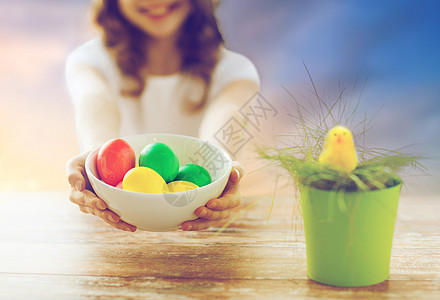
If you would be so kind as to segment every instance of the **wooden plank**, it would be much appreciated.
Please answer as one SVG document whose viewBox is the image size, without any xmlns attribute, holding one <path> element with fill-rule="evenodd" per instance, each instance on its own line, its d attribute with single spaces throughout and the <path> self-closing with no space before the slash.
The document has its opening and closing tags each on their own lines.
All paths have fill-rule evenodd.
<svg viewBox="0 0 440 300">
<path fill-rule="evenodd" d="M 233 224 L 219 235 L 216 228 L 201 232 L 176 232 L 156 233 L 139 231 L 133 234 L 113 229 L 94 217 L 80 213 L 76 206 L 68 202 L 66 193 L 46 192 L 36 193 L 24 192 L 16 193 L 0 192 L 0 207 L 2 214 L 0 221 L 0 298 L 42 298 L 48 295 L 74 297 L 177 298 L 291 298 L 296 297 L 340 299 L 360 298 L 421 299 L 432 299 L 439 294 L 440 282 L 440 201 L 436 196 L 420 200 L 405 198 L 400 203 L 392 251 L 390 280 L 376 286 L 350 289 L 325 286 L 307 279 L 304 233 L 298 213 L 298 203 L 292 198 L 276 198 L 269 220 L 267 219 L 272 200 L 268 198 L 258 198 L 248 199 L 246 204 L 259 201 L 253 208 L 243 212 Z"/>
<path fill-rule="evenodd" d="M 7 299 L 17 298 L 28 299 L 52 298 L 57 299 L 61 297 L 76 298 L 89 298 L 160 299 L 254 299 L 286 299 L 290 298 L 327 299 L 437 299 L 440 291 L 438 283 L 434 285 L 430 280 L 410 280 L 386 281 L 375 286 L 355 288 L 346 288 L 332 287 L 320 284 L 308 279 L 293 280 L 279 279 L 274 280 L 266 279 L 253 279 L 241 278 L 217 279 L 171 278 L 140 276 L 131 277 L 109 276 L 69 276 L 30 274 L 12 274 L 4 275 L 0 274 L 0 295 Z"/>
</svg>

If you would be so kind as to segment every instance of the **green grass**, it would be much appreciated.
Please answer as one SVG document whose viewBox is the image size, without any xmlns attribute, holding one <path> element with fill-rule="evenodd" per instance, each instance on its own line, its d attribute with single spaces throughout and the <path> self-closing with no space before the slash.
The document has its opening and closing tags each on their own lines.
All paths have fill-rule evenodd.
<svg viewBox="0 0 440 300">
<path fill-rule="evenodd" d="M 364 191 L 382 189 L 394 186 L 402 182 L 401 178 L 396 174 L 402 169 L 409 166 L 418 167 L 420 166 L 415 157 L 412 157 L 392 152 L 393 154 L 384 153 L 361 162 L 354 171 L 350 173 L 318 163 L 316 159 L 312 157 L 297 158 L 296 151 L 291 151 L 294 149 L 283 149 L 279 150 L 271 149 L 258 149 L 260 156 L 268 160 L 279 163 L 285 169 L 289 172 L 297 184 L 305 185 L 320 189 L 329 190 Z"/>
<path fill-rule="evenodd" d="M 299 101 L 286 89 L 291 98 L 296 109 L 296 114 L 289 114 L 294 124 L 297 134 L 289 136 L 291 141 L 292 145 L 281 149 L 261 148 L 257 150 L 261 157 L 270 161 L 270 164 L 277 163 L 289 172 L 296 184 L 305 185 L 326 190 L 365 191 L 382 189 L 394 186 L 403 181 L 397 174 L 408 167 L 419 169 L 425 169 L 418 161 L 419 157 L 407 155 L 398 151 L 374 148 L 370 149 L 365 146 L 365 135 L 371 130 L 374 117 L 369 118 L 365 117 L 356 122 L 362 91 L 355 101 L 353 95 L 346 96 L 346 89 L 340 87 L 338 97 L 333 101 L 326 101 L 320 96 L 306 66 L 312 86 L 313 101 L 309 101 L 307 106 Z M 352 131 L 358 157 L 358 167 L 350 173 L 318 163 L 317 160 L 322 148 L 328 130 L 337 125 L 344 125 Z"/>
</svg>

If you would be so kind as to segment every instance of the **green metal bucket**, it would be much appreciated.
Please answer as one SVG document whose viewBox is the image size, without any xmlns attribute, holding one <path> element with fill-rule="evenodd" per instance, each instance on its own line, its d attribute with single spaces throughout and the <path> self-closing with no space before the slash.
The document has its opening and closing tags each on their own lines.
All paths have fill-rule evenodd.
<svg viewBox="0 0 440 300">
<path fill-rule="evenodd" d="M 380 283 L 388 278 L 393 234 L 399 199 L 401 184 L 386 189 L 364 192 L 339 192 L 316 189 L 306 186 L 300 186 L 301 202 L 303 214 L 306 244 L 308 277 L 322 284 L 346 287 L 365 286 Z"/>
</svg>

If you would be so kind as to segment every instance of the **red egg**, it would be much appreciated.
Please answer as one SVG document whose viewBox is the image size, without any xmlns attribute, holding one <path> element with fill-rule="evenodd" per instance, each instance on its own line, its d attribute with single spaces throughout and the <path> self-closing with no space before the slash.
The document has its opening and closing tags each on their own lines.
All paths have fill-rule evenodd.
<svg viewBox="0 0 440 300">
<path fill-rule="evenodd" d="M 99 151 L 97 158 L 97 169 L 100 176 L 102 180 L 106 183 L 110 185 L 115 186 L 123 180 L 125 174 L 131 169 L 135 166 L 136 159 L 134 150 L 131 147 L 127 142 L 121 139 L 113 139 L 103 144 Z"/>
</svg>

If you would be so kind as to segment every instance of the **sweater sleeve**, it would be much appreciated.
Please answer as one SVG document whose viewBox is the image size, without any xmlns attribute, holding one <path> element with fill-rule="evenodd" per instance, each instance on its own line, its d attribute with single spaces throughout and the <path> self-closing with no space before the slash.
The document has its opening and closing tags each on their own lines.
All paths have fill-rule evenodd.
<svg viewBox="0 0 440 300">
<path fill-rule="evenodd" d="M 90 42 L 78 48 L 69 55 L 66 64 L 66 77 L 68 90 L 74 106 L 76 127 L 81 150 L 83 151 L 88 150 L 112 138 L 118 136 L 119 130 L 119 111 L 110 87 L 108 79 L 105 73 L 105 68 L 98 63 L 103 60 L 102 53 L 96 50 L 96 45 Z"/>
<path fill-rule="evenodd" d="M 214 143 L 220 144 L 230 154 L 233 159 L 240 159 L 239 151 L 229 144 L 236 144 L 236 139 L 227 133 L 236 132 L 236 126 L 246 126 L 246 122 L 240 113 L 240 108 L 258 91 L 259 85 L 259 78 L 255 67 L 251 61 L 242 55 L 222 48 L 222 55 L 213 73 L 210 91 L 211 96 L 200 124 L 199 129 L 199 137 L 205 140 L 209 140 Z M 219 136 L 225 136 L 224 139 L 219 140 Z"/>
<path fill-rule="evenodd" d="M 248 80 L 257 83 L 259 86 L 260 82 L 259 76 L 255 66 L 248 58 L 238 53 L 222 48 L 219 61 L 213 72 L 210 90 L 209 94 L 211 99 L 215 97 L 218 93 L 231 83 L 235 81 L 242 80 Z"/>
</svg>

